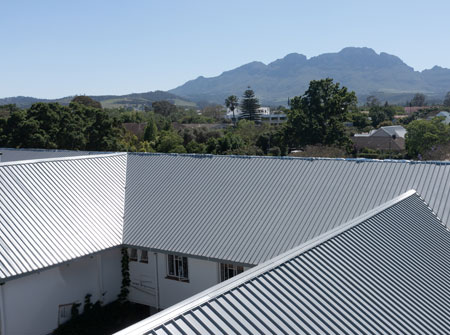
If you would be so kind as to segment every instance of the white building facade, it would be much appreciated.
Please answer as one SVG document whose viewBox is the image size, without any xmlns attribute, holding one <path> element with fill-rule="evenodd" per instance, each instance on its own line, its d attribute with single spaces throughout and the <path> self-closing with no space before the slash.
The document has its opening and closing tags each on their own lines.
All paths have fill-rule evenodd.
<svg viewBox="0 0 450 335">
<path fill-rule="evenodd" d="M 153 307 L 157 309 L 164 309 L 236 275 L 243 272 L 247 267 L 195 258 L 184 256 L 152 252 L 142 249 L 129 249 L 130 260 L 129 264 L 130 274 L 130 288 L 129 301 Z"/>
<path fill-rule="evenodd" d="M 116 300 L 121 288 L 121 258 L 120 247 L 75 260 L 47 269 L 4 282 L 0 287 L 1 334 L 14 335 L 33 335 L 48 334 L 71 317 L 71 308 L 74 303 L 81 303 L 80 312 L 82 312 L 83 302 L 86 295 L 90 293 L 92 302 L 100 301 L 105 304 Z"/>
</svg>

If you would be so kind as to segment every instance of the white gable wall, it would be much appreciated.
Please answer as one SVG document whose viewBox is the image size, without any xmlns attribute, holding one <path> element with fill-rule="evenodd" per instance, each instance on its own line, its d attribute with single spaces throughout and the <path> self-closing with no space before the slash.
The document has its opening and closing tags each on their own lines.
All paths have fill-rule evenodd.
<svg viewBox="0 0 450 335">
<path fill-rule="evenodd" d="M 129 263 L 131 282 L 129 300 L 133 302 L 139 303 L 162 309 L 166 308 L 217 284 L 220 282 L 219 263 L 217 262 L 188 257 L 188 262 L 189 282 L 178 281 L 167 277 L 167 255 L 162 253 L 154 253 L 148 252 L 148 264 L 133 261 Z M 139 261 L 140 250 L 138 250 L 138 259 Z"/>
<path fill-rule="evenodd" d="M 70 304 L 75 302 L 82 303 L 87 293 L 92 294 L 91 301 L 95 302 L 101 298 L 102 293 L 104 293 L 103 300 L 106 304 L 116 299 L 120 290 L 121 280 L 120 249 L 116 248 L 46 270 L 9 281 L 2 285 L 3 301 L 3 330 L 6 335 L 31 335 L 48 334 L 58 326 L 58 319 L 59 305 Z"/>
</svg>

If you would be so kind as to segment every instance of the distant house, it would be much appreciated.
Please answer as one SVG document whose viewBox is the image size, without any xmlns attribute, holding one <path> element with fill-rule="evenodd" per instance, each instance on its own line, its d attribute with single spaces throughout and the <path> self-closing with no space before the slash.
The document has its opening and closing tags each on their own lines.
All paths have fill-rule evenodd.
<svg viewBox="0 0 450 335">
<path fill-rule="evenodd" d="M 365 222 L 378 213 L 383 226 L 380 232 L 363 234 L 360 239 L 354 232 L 368 229 L 366 224 L 353 228 L 339 240 L 351 238 L 364 249 L 367 235 L 374 236 L 373 247 L 380 251 L 380 244 L 404 248 L 385 239 L 391 228 L 403 234 L 422 232 L 419 221 L 411 221 L 407 213 L 420 213 L 414 217 L 431 221 L 430 229 L 444 229 L 450 218 L 450 164 L 356 159 L 316 159 L 312 158 L 116 153 L 111 154 L 0 163 L 0 331 L 2 335 L 47 334 L 70 317 L 70 310 L 75 303 L 82 303 L 86 294 L 92 294 L 92 300 L 107 303 L 115 299 L 120 290 L 121 278 L 121 249 L 128 250 L 131 285 L 129 299 L 134 302 L 164 309 L 223 282 L 225 290 L 229 279 L 255 275 L 259 265 L 274 267 L 279 261 L 296 263 L 310 258 L 302 253 L 319 240 L 325 243 L 324 234 L 335 234 L 341 225 Z M 272 273 L 253 281 L 258 287 L 245 289 L 245 297 L 235 290 L 227 302 L 246 305 L 245 309 L 237 308 L 236 313 L 253 309 L 254 304 L 263 301 L 254 311 L 263 315 L 270 303 L 268 287 L 274 287 L 286 300 L 277 306 L 288 312 L 300 310 L 309 313 L 308 308 L 289 301 L 292 293 L 279 284 L 278 276 L 297 277 L 279 268 L 280 273 Z M 404 323 L 401 314 L 379 311 L 364 307 L 363 314 L 397 318 L 399 328 Z M 411 245 L 435 248 L 443 258 L 445 254 L 432 240 L 431 235 L 425 234 L 426 238 L 420 241 L 414 238 Z M 392 257 L 382 258 L 373 261 L 385 265 L 387 274 L 392 274 L 400 265 Z M 445 283 L 446 276 L 428 270 L 425 282 Z M 318 277 L 325 281 L 324 272 L 334 276 L 332 266 L 320 266 Z M 409 292 L 401 297 L 422 296 L 423 289 L 408 286 Z M 372 284 L 365 280 L 344 282 L 353 287 Z M 445 311 L 438 302 L 428 301 L 424 305 Z M 429 204 L 424 207 L 415 192 L 403 193 L 415 189 Z M 344 268 L 351 262 L 332 251 L 341 260 Z M 431 219 L 429 207 L 435 209 L 438 219 Z M 211 296 L 203 293 L 201 299 L 209 304 Z M 406 201 L 390 213 L 383 211 Z M 376 296 L 392 296 L 381 290 Z M 267 286 L 264 278 L 276 279 Z M 328 295 L 335 301 L 335 297 L 344 292 Z M 303 274 L 312 271 L 309 267 L 304 267 Z M 238 175 L 230 175 L 229 171 L 239 171 Z M 366 275 L 372 269 L 367 262 Z M 450 268 L 440 261 L 444 270 Z M 448 293 L 437 288 L 440 295 Z M 210 306 L 217 308 L 217 300 Z M 232 333 L 227 328 L 221 333 Z"/>
<path fill-rule="evenodd" d="M 431 108 L 428 106 L 408 106 L 403 108 L 406 114 L 410 115 L 421 110 L 427 110 Z"/>
<path fill-rule="evenodd" d="M 442 111 L 440 112 L 435 116 L 438 117 L 444 117 L 443 123 L 448 124 L 446 125 L 450 124 L 450 113 L 446 111 Z"/>
<path fill-rule="evenodd" d="M 279 113 L 271 113 L 271 111 L 270 107 L 261 107 L 257 109 L 257 110 L 261 118 L 261 122 L 266 123 L 273 125 L 281 124 L 286 122 L 287 120 L 287 115 L 283 113 L 277 114 Z M 235 109 L 234 114 L 237 120 L 239 118 L 242 113 L 240 109 Z M 226 118 L 231 119 L 233 119 L 233 113 L 229 108 L 227 111 Z"/>
<path fill-rule="evenodd" d="M 379 129 L 373 130 L 368 133 L 364 134 L 356 134 L 351 138 L 357 150 L 364 148 L 387 151 L 401 151 L 405 149 L 405 136 L 407 131 L 404 127 L 400 126 L 388 126 L 384 127 L 380 127 Z"/>
</svg>

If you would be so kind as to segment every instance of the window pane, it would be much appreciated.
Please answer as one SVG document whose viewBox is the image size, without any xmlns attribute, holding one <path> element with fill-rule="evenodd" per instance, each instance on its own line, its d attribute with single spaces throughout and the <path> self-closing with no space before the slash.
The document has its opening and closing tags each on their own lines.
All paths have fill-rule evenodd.
<svg viewBox="0 0 450 335">
<path fill-rule="evenodd" d="M 130 261 L 137 261 L 137 249 L 133 248 L 130 251 Z"/>
<path fill-rule="evenodd" d="M 148 252 L 147 250 L 143 250 L 142 249 L 141 254 L 140 262 L 144 263 L 148 263 Z"/>
<path fill-rule="evenodd" d="M 223 281 L 231 278 L 243 272 L 244 270 L 245 269 L 241 266 L 236 266 L 232 264 L 227 264 L 221 263 L 220 266 L 220 271 L 221 281 Z"/>
<path fill-rule="evenodd" d="M 169 275 L 173 275 L 172 276 L 175 274 L 174 271 L 174 262 L 173 255 L 168 255 L 168 271 Z"/>
<path fill-rule="evenodd" d="M 187 257 L 183 257 L 183 277 L 187 279 L 188 277 L 188 261 Z"/>
</svg>

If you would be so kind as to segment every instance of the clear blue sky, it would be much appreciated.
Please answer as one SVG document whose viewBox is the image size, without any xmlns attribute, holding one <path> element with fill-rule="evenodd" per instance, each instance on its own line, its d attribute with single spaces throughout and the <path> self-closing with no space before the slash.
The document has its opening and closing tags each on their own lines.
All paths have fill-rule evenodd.
<svg viewBox="0 0 450 335">
<path fill-rule="evenodd" d="M 121 1 L 107 0 L 42 1 L 0 0 L 0 97 L 21 95 L 50 98 L 79 94 L 95 95 L 102 94 L 123 94 L 161 89 L 168 90 L 200 75 L 210 77 L 254 60 L 267 63 L 294 51 L 310 57 L 326 52 L 336 52 L 347 46 L 365 46 L 399 56 L 409 65 L 419 70 L 439 65 L 450 69 L 450 0 L 408 1 L 345 1 L 261 1 L 199 1 L 139 0 Z"/>
</svg>

